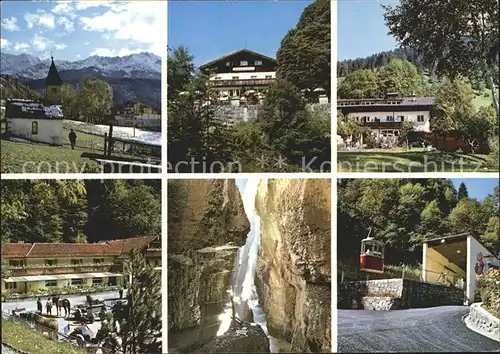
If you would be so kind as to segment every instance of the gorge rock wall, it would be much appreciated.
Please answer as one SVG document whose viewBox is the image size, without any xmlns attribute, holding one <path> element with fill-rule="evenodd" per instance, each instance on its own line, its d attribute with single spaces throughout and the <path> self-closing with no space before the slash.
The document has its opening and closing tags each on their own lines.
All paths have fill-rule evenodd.
<svg viewBox="0 0 500 354">
<path fill-rule="evenodd" d="M 283 179 L 281 180 L 264 180 L 260 183 L 256 198 L 256 210 L 261 219 L 261 233 L 259 261 L 257 267 L 257 286 L 262 307 L 267 314 L 268 329 L 271 335 L 291 342 L 291 352 L 331 352 L 331 191 L 330 181 L 325 179 Z"/>
<path fill-rule="evenodd" d="M 238 247 L 244 244 L 250 228 L 239 192 L 233 180 L 170 180 L 168 186 L 168 330 L 174 332 L 203 325 L 199 330 L 201 342 L 206 342 L 218 331 L 218 316 L 222 311 L 225 292 L 230 282 Z"/>
</svg>

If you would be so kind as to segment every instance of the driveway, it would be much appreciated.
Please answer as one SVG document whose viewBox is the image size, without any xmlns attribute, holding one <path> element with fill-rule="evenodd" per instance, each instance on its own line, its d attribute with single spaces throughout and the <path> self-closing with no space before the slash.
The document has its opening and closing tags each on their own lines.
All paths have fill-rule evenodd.
<svg viewBox="0 0 500 354">
<path fill-rule="evenodd" d="M 492 340 L 468 329 L 462 321 L 462 317 L 469 312 L 469 308 L 464 306 L 443 306 L 431 308 L 387 311 L 347 310 L 338 310 L 338 352 L 491 352 L 500 351 L 500 343 Z"/>
<path fill-rule="evenodd" d="M 10 314 L 12 310 L 24 308 L 28 311 L 37 311 L 36 298 L 32 299 L 23 299 L 18 301 L 6 302 L 2 302 L 2 312 L 6 312 Z M 60 297 L 70 299 L 71 306 L 72 308 L 78 305 L 86 303 L 86 295 L 69 295 Z M 104 300 L 117 299 L 119 295 L 118 291 L 90 294 L 94 298 Z M 74 328 L 75 323 L 67 321 L 62 317 L 58 317 L 59 328 L 59 332 L 64 332 L 64 327 L 70 324 Z M 99 321 L 92 323 L 94 324 L 87 325 L 94 337 L 101 326 Z M 43 306 L 43 314 L 45 314 L 45 304 L 47 300 L 47 296 L 41 298 Z M 52 307 L 52 314 L 56 314 L 56 308 Z M 106 305 L 112 305 L 114 302 L 107 302 Z M 124 290 L 124 297 L 126 297 L 126 290 Z"/>
</svg>

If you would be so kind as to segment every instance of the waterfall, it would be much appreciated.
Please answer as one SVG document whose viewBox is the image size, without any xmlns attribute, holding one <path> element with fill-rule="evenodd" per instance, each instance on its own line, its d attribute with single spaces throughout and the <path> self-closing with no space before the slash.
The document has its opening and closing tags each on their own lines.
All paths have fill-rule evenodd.
<svg viewBox="0 0 500 354">
<path fill-rule="evenodd" d="M 255 200 L 260 179 L 252 178 L 247 180 L 237 179 L 236 183 L 243 201 L 244 209 L 250 223 L 250 228 L 245 245 L 239 249 L 236 257 L 233 275 L 230 288 L 228 294 L 233 297 L 235 314 L 238 319 L 246 321 L 252 320 L 252 324 L 261 326 L 265 334 L 269 339 L 271 353 L 278 352 L 278 348 L 283 346 L 285 342 L 270 336 L 268 331 L 266 314 L 261 307 L 259 303 L 259 299 L 255 283 L 256 268 L 258 260 L 260 241 L 260 218 L 255 211 Z M 220 316 L 221 324 L 217 335 L 222 335 L 230 328 L 232 312 L 232 304 L 230 298 L 224 311 Z M 252 316 L 248 316 L 250 311 Z"/>
</svg>

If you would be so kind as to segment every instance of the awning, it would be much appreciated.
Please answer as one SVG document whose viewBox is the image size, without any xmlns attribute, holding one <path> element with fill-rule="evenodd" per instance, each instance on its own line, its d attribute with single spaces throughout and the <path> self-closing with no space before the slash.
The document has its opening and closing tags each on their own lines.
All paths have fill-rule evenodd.
<svg viewBox="0 0 500 354">
<path fill-rule="evenodd" d="M 11 277 L 4 280 L 6 283 L 13 282 L 31 282 L 35 281 L 58 280 L 74 279 L 93 278 L 116 277 L 121 277 L 124 275 L 122 274 L 106 272 L 101 273 L 94 273 L 72 274 L 48 275 L 31 276 L 17 277 Z"/>
</svg>

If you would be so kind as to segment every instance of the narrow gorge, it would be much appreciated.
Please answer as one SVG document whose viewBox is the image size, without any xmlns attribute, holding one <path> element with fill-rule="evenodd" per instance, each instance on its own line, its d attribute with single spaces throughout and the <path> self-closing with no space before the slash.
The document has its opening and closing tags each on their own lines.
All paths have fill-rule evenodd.
<svg viewBox="0 0 500 354">
<path fill-rule="evenodd" d="M 168 352 L 194 352 L 198 353 L 219 352 L 331 352 L 331 322 L 330 223 L 331 217 L 330 180 L 274 180 L 243 179 L 239 180 L 172 180 L 168 183 Z"/>
</svg>

